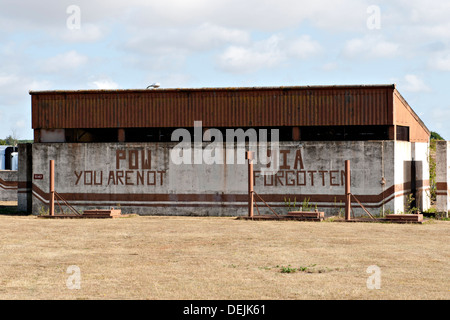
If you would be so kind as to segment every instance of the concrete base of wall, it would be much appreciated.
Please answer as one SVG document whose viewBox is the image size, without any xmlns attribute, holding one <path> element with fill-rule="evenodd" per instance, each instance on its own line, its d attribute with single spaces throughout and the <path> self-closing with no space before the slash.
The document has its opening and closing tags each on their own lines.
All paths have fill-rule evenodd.
<svg viewBox="0 0 450 320">
<path fill-rule="evenodd" d="M 18 171 L 6 170 L 0 170 L 0 201 L 18 201 L 17 193 L 18 185 L 17 180 L 18 182 Z"/>
</svg>

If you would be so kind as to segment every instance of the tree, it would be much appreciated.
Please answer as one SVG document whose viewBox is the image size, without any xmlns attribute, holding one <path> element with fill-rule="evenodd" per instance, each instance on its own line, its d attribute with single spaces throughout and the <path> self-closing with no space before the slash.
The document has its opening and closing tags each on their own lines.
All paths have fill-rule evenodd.
<svg viewBox="0 0 450 320">
<path fill-rule="evenodd" d="M 12 133 L 8 136 L 7 136 L 5 140 L 4 139 L 6 145 L 10 145 L 11 146 L 16 147 L 18 143 L 19 142 L 17 133 L 15 129 L 11 129 Z"/>
<path fill-rule="evenodd" d="M 439 133 L 435 132 L 432 131 L 430 137 L 431 140 L 445 140 Z"/>
<path fill-rule="evenodd" d="M 18 140 L 11 135 L 10 135 L 6 137 L 5 142 L 6 145 L 15 146 L 13 147 L 17 146 Z"/>
</svg>

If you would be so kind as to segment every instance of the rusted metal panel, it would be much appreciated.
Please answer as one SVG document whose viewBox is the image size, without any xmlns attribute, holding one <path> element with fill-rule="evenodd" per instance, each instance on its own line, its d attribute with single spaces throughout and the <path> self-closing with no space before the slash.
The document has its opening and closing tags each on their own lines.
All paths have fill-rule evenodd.
<svg viewBox="0 0 450 320">
<path fill-rule="evenodd" d="M 397 90 L 395 90 L 393 94 L 394 98 L 393 99 L 395 114 L 395 125 L 409 127 L 409 141 L 414 142 L 429 142 L 430 132 L 429 130 Z"/>
<path fill-rule="evenodd" d="M 29 92 L 32 96 L 32 125 L 33 129 L 80 128 L 178 127 L 192 127 L 195 120 L 202 120 L 205 127 L 247 127 L 270 126 L 315 126 L 338 125 L 393 125 L 392 104 L 394 85 L 384 86 L 340 86 L 306 87 L 250 88 L 167 89 L 137 90 L 110 90 Z"/>
</svg>

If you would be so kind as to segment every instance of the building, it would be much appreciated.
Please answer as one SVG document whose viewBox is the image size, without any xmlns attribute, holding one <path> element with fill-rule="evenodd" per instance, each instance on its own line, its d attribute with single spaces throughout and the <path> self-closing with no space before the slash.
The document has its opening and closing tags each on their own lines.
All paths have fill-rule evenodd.
<svg viewBox="0 0 450 320">
<path fill-rule="evenodd" d="M 245 147 L 255 151 L 262 161 L 255 163 L 255 191 L 279 212 L 286 211 L 289 204 L 307 202 L 330 215 L 337 214 L 344 204 L 343 162 L 350 159 L 352 172 L 352 192 L 373 214 L 405 212 L 410 194 L 414 200 L 412 204 L 424 211 L 430 206 L 428 151 L 430 132 L 425 125 L 393 85 L 370 85 L 366 86 L 331 86 L 122 90 L 48 91 L 30 92 L 32 105 L 32 127 L 34 131 L 34 144 L 19 146 L 19 207 L 37 212 L 47 207 L 49 200 L 48 164 L 50 159 L 56 162 L 56 191 L 79 210 L 119 206 L 126 213 L 150 214 L 234 216 L 247 214 L 247 165 L 236 139 L 243 135 L 251 140 Z M 191 137 L 193 153 L 180 153 L 178 158 L 191 161 L 174 161 L 174 149 L 180 146 L 180 137 Z M 278 154 L 277 170 L 271 176 L 263 173 L 272 163 L 263 162 L 264 156 L 273 156 L 264 146 Z M 225 144 L 225 138 L 232 137 L 234 144 Z M 364 214 L 362 210 L 355 209 L 355 215 Z"/>
</svg>

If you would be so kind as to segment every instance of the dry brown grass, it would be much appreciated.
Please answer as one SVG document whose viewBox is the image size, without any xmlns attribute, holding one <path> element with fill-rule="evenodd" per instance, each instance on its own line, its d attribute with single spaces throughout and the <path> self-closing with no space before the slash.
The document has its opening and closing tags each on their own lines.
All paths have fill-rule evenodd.
<svg viewBox="0 0 450 320">
<path fill-rule="evenodd" d="M 39 219 L 33 216 L 4 216 L 0 217 L 0 299 L 398 299 L 450 299 L 449 268 L 450 222 L 435 221 L 421 225 L 402 224 L 274 221 L 247 221 L 230 218 L 170 217 L 135 217 L 103 220 L 84 219 L 60 220 Z M 369 275 L 365 271 L 370 264 L 381 267 L 381 290 L 369 290 L 365 284 Z M 72 264 L 81 269 L 81 290 L 71 290 L 66 287 L 67 269 Z M 313 266 L 307 272 L 281 273 L 281 266 L 298 267 Z"/>
</svg>

